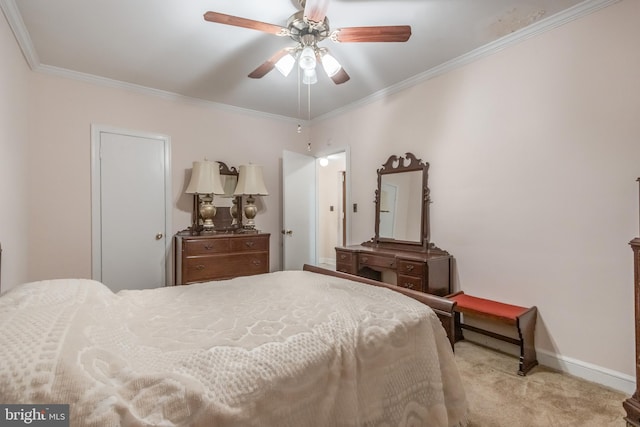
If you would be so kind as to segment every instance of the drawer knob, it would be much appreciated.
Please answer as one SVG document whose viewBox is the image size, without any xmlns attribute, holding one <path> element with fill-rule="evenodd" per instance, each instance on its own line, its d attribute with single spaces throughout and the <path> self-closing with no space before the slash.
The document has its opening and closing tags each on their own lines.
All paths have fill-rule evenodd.
<svg viewBox="0 0 640 427">
<path fill-rule="evenodd" d="M 259 266 L 261 265 L 261 261 L 258 259 L 252 259 L 251 262 L 254 266 Z"/>
<path fill-rule="evenodd" d="M 205 244 L 204 247 L 205 250 L 209 250 L 213 249 L 213 245 L 211 244 Z"/>
<path fill-rule="evenodd" d="M 341 261 L 342 260 L 346 259 L 346 255 L 345 254 L 341 254 L 340 257 Z"/>
<path fill-rule="evenodd" d="M 198 264 L 200 265 L 196 265 L 195 268 L 196 270 L 201 271 L 205 269 L 205 266 L 202 264 Z"/>
<path fill-rule="evenodd" d="M 405 283 L 404 282 L 403 287 L 410 289 L 414 289 L 414 284 L 412 283 Z"/>
<path fill-rule="evenodd" d="M 406 265 L 406 270 L 410 272 L 413 271 L 415 266 L 413 265 Z"/>
<path fill-rule="evenodd" d="M 246 240 L 245 245 L 250 248 L 254 246 L 255 245 L 255 241 L 250 240 L 252 241 L 247 241 Z"/>
<path fill-rule="evenodd" d="M 362 262 L 364 263 L 368 262 L 368 257 L 362 257 Z"/>
</svg>

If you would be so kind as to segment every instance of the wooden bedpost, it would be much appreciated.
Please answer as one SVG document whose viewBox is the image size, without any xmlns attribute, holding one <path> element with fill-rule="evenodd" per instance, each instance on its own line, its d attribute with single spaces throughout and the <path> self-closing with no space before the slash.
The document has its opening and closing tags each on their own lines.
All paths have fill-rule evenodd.
<svg viewBox="0 0 640 427">
<path fill-rule="evenodd" d="M 632 426 L 636 427 L 640 426 L 640 334 L 640 244 L 640 238 L 638 237 L 629 242 L 633 251 L 634 267 L 634 300 L 635 322 L 635 359 L 636 381 L 636 388 L 632 396 L 627 399 L 623 402 L 623 407 L 626 412 L 626 418 L 627 426 Z M 640 208 L 640 187 L 639 189 L 639 210 Z M 640 233 L 640 222 L 639 222 L 639 237 Z M 640 183 L 640 177 L 636 180 Z M 640 221 L 640 209 L 639 211 L 639 221 Z"/>
</svg>

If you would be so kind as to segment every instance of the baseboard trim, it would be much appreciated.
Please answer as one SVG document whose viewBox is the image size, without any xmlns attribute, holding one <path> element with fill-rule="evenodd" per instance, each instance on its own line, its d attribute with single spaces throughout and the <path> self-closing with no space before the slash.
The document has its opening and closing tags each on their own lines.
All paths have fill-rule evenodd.
<svg viewBox="0 0 640 427">
<path fill-rule="evenodd" d="M 630 395 L 634 393 L 636 386 L 634 377 L 606 368 L 593 364 L 579 360 L 542 350 L 537 350 L 537 356 L 540 364 L 553 369 L 620 391 Z"/>
<path fill-rule="evenodd" d="M 635 377 L 625 374 L 600 366 L 562 355 L 545 350 L 537 349 L 537 357 L 539 364 L 554 370 L 568 374 L 622 392 L 631 396 L 635 391 L 636 388 Z M 518 357 L 518 347 L 513 345 L 478 334 L 468 331 L 464 331 L 465 339 L 478 344 Z"/>
<path fill-rule="evenodd" d="M 330 265 L 335 267 L 336 265 L 336 259 L 334 258 L 320 258 L 319 261 L 320 264 L 325 264 Z"/>
</svg>

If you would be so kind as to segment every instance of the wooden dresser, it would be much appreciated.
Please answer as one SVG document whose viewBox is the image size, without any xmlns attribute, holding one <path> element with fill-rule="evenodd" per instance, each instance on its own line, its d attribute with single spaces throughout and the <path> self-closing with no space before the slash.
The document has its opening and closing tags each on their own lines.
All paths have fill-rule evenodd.
<svg viewBox="0 0 640 427">
<path fill-rule="evenodd" d="M 634 265 L 634 296 L 635 318 L 635 340 L 636 356 L 635 360 L 636 376 L 636 390 L 632 396 L 624 401 L 623 406 L 627 415 L 625 418 L 628 426 L 640 427 L 640 237 L 633 239 L 630 243 L 633 251 Z"/>
<path fill-rule="evenodd" d="M 398 286 L 422 292 L 443 296 L 451 293 L 451 255 L 444 251 L 438 250 L 431 252 L 423 252 L 386 248 L 370 247 L 362 245 L 336 247 L 336 269 L 338 271 L 382 281 L 382 271 L 395 272 Z"/>
<path fill-rule="evenodd" d="M 193 283 L 259 274 L 269 272 L 269 242 L 270 234 L 262 233 L 224 233 L 205 235 L 179 234 L 175 236 L 175 267 L 176 274 L 175 285 L 184 285 Z"/>
</svg>

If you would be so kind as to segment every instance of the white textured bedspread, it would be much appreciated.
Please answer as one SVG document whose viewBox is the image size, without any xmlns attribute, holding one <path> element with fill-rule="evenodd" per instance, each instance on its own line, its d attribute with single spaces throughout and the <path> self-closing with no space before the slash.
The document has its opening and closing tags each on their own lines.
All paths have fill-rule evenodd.
<svg viewBox="0 0 640 427">
<path fill-rule="evenodd" d="M 52 280 L 21 285 L 0 297 L 0 403 L 69 403 L 72 426 L 271 426 L 275 427 L 332 426 L 464 426 L 467 412 L 466 400 L 450 345 L 436 315 L 428 307 L 390 290 L 309 272 L 291 271 L 185 286 L 113 293 L 105 285 L 89 280 Z"/>
</svg>

